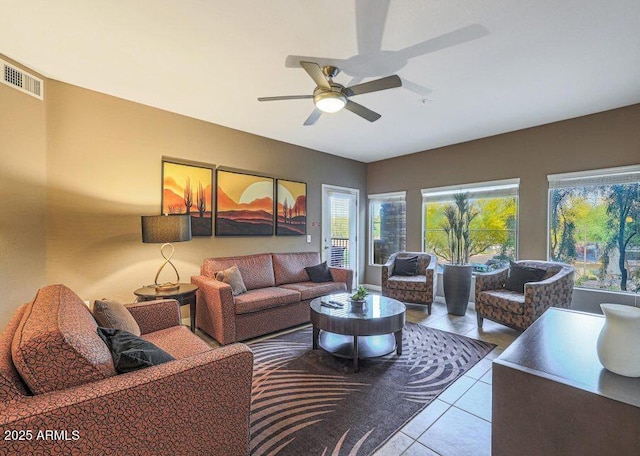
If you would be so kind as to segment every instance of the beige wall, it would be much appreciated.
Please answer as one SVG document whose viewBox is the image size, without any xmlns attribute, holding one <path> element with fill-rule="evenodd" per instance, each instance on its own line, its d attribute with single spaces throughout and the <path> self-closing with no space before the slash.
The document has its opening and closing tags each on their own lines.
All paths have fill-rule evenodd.
<svg viewBox="0 0 640 456">
<path fill-rule="evenodd" d="M 2 293 L 0 300 L 0 329 L 4 328 L 15 308 L 19 305 L 32 299 L 37 289 L 46 283 L 45 270 L 45 222 L 46 200 L 46 145 L 45 102 L 0 83 L 0 289 Z M 0 55 L 3 60 L 16 64 L 7 58 Z"/>
<path fill-rule="evenodd" d="M 640 104 L 628 107 L 464 143 L 369 164 L 367 170 L 367 190 L 369 194 L 407 190 L 407 250 L 421 250 L 422 211 L 420 189 L 426 188 L 520 177 L 519 222 L 519 258 L 546 259 L 547 187 L 547 174 L 613 167 L 640 163 Z M 380 285 L 380 267 L 368 266 L 365 283 Z"/>
<path fill-rule="evenodd" d="M 313 237 L 309 244 L 304 236 L 268 237 L 196 237 L 190 242 L 175 244 L 174 261 L 184 282 L 197 273 L 204 257 L 267 252 L 320 251 L 321 184 L 325 183 L 359 189 L 361 195 L 366 194 L 366 164 L 234 130 L 101 94 L 56 81 L 46 80 L 45 103 L 6 86 L 0 84 L 0 178 L 1 198 L 0 284 L 4 292 L 0 305 L 0 328 L 4 327 L 16 307 L 32 298 L 40 287 L 53 283 L 65 283 L 86 300 L 109 297 L 132 302 L 135 288 L 151 283 L 162 259 L 157 244 L 142 244 L 140 230 L 140 214 L 159 214 L 161 197 L 161 159 L 168 157 L 251 171 L 269 176 L 307 182 L 308 233 Z M 365 208 L 361 205 L 359 239 L 365 239 Z M 364 254 L 362 250 L 360 264 L 364 266 Z"/>
<path fill-rule="evenodd" d="M 175 263 L 184 282 L 198 272 L 203 258 L 261 252 L 320 251 L 321 184 L 326 183 L 357 188 L 365 195 L 366 171 L 365 164 L 234 130 L 138 104 L 51 80 L 47 97 L 48 139 L 47 280 L 51 283 L 65 283 L 88 301 L 105 296 L 131 301 L 134 289 L 152 282 L 161 259 L 158 244 L 141 244 L 140 214 L 159 214 L 161 201 L 161 161 L 164 156 L 252 171 L 270 176 L 302 181 L 308 184 L 308 232 L 313 238 L 309 245 L 304 236 L 270 237 L 196 237 L 190 242 L 175 244 Z"/>
</svg>

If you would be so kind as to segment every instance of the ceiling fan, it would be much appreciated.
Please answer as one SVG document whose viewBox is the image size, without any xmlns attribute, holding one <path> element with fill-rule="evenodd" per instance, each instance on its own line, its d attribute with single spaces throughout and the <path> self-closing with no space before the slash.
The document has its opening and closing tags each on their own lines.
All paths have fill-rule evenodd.
<svg viewBox="0 0 640 456">
<path fill-rule="evenodd" d="M 333 81 L 340 70 L 336 66 L 327 65 L 322 68 L 315 62 L 299 61 L 300 65 L 309 75 L 317 85 L 312 95 L 298 95 L 267 97 L 260 97 L 257 101 L 273 101 L 299 99 L 312 99 L 316 107 L 304 123 L 305 126 L 313 125 L 323 113 L 335 113 L 344 108 L 371 122 L 378 120 L 381 115 L 351 100 L 350 97 L 363 94 L 394 88 L 402 86 L 402 82 L 399 76 L 394 75 L 347 87 Z"/>
</svg>

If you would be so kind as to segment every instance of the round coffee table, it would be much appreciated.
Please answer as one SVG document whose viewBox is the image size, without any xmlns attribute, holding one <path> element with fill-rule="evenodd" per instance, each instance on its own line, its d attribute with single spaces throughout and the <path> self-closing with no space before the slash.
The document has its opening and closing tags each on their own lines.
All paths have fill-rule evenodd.
<svg viewBox="0 0 640 456">
<path fill-rule="evenodd" d="M 402 333 L 405 323 L 405 314 L 406 308 L 404 304 L 394 299 L 377 295 L 367 295 L 364 304 L 350 303 L 345 294 L 324 296 L 312 300 L 310 304 L 310 314 L 313 327 L 313 349 L 321 348 L 335 356 L 352 359 L 355 372 L 358 372 L 358 359 L 384 356 L 396 350 L 398 355 L 402 355 Z M 339 301 L 344 304 L 339 308 L 328 307 L 326 303 L 332 306 L 332 301 Z"/>
</svg>

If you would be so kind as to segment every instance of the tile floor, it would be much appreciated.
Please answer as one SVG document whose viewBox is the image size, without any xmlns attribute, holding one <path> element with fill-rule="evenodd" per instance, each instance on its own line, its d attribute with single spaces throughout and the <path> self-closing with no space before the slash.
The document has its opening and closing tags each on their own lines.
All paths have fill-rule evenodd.
<svg viewBox="0 0 640 456">
<path fill-rule="evenodd" d="M 432 307 L 432 315 L 427 315 L 426 310 L 420 306 L 407 305 L 407 320 L 416 323 L 486 341 L 498 345 L 490 354 L 452 384 L 435 400 L 419 413 L 376 452 L 374 456 L 414 456 L 418 455 L 467 456 L 491 455 L 491 403 L 492 361 L 521 333 L 485 319 L 482 329 L 477 328 L 475 308 L 471 302 L 465 316 L 448 316 L 444 301 L 439 297 Z"/>
<path fill-rule="evenodd" d="M 482 330 L 477 327 L 476 315 L 473 303 L 469 305 L 465 316 L 452 316 L 447 314 L 446 307 L 443 298 L 437 298 L 432 307 L 432 314 L 428 316 L 425 307 L 417 305 L 407 305 L 407 321 L 424 325 L 496 344 L 497 346 L 494 350 L 465 374 L 448 387 L 441 395 L 418 414 L 376 452 L 374 456 L 415 456 L 419 455 L 464 456 L 482 456 L 491 454 L 491 403 L 492 361 L 521 333 L 488 320 L 484 321 Z M 214 347 L 220 345 L 198 329 L 197 334 Z M 275 336 L 273 334 L 256 340 Z"/>
</svg>

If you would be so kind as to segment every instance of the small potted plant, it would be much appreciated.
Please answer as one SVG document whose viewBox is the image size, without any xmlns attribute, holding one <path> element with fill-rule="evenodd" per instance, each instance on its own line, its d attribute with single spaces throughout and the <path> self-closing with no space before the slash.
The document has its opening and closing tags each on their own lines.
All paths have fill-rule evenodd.
<svg viewBox="0 0 640 456">
<path fill-rule="evenodd" d="M 368 291 L 361 284 L 357 289 L 355 294 L 350 296 L 351 306 L 352 311 L 361 313 L 365 311 L 366 296 L 368 295 Z"/>
<path fill-rule="evenodd" d="M 368 294 L 368 292 L 364 286 L 360 285 L 357 289 L 355 294 L 352 295 L 350 299 L 355 302 L 364 302 L 365 298 Z"/>
<path fill-rule="evenodd" d="M 465 314 L 469 300 L 473 268 L 469 261 L 469 254 L 471 245 L 470 232 L 470 224 L 473 219 L 478 216 L 478 211 L 469 202 L 468 193 L 459 193 L 454 196 L 454 203 L 447 206 L 444 210 L 445 219 L 442 226 L 447 238 L 447 245 L 450 262 L 443 264 L 443 281 L 445 300 L 449 314 L 461 316 Z"/>
</svg>

